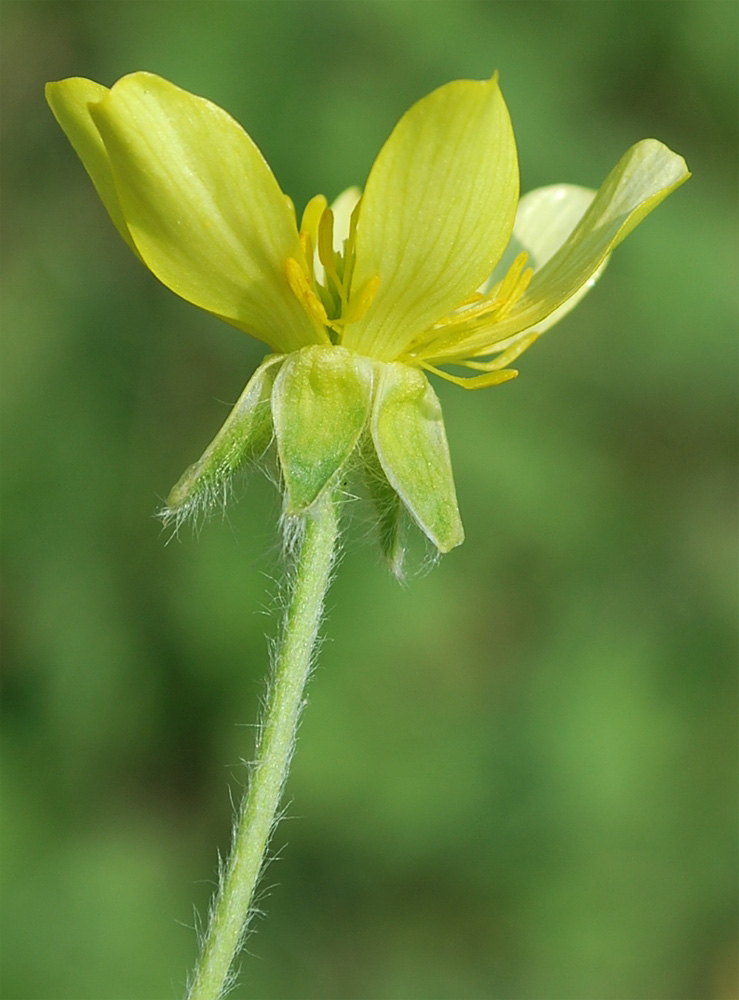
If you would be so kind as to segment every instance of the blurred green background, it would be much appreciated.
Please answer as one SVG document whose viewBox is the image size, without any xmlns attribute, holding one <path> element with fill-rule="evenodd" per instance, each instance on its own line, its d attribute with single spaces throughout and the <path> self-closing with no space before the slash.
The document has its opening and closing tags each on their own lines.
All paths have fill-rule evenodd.
<svg viewBox="0 0 739 1000">
<path fill-rule="evenodd" d="M 363 181 L 379 145 L 409 103 L 446 80 L 499 73 L 519 142 L 523 190 L 562 180 L 596 186 L 632 142 L 655 135 L 685 156 L 695 176 L 621 247 L 597 291 L 522 359 L 518 381 L 477 394 L 439 383 L 468 542 L 402 589 L 381 566 L 364 511 L 354 512 L 288 791 L 289 815 L 273 841 L 280 855 L 264 877 L 264 908 L 234 998 L 313 1000 L 731 1000 L 736 997 L 736 517 L 737 4 L 726 2 L 156 2 L 5 2 L 3 16 L 4 235 L 4 708 L 2 996 L 7 1000 L 163 1000 L 177 997 L 195 954 L 193 907 L 205 914 L 218 850 L 227 850 L 231 817 L 229 788 L 238 792 L 264 685 L 278 571 L 277 496 L 258 475 L 226 515 L 168 545 L 153 515 L 171 485 L 211 438 L 263 353 L 259 344 L 172 296 L 141 267 L 121 242 L 42 98 L 44 81 L 82 74 L 109 85 L 126 72 L 147 68 L 221 104 L 248 128 L 296 204 Z"/>
</svg>

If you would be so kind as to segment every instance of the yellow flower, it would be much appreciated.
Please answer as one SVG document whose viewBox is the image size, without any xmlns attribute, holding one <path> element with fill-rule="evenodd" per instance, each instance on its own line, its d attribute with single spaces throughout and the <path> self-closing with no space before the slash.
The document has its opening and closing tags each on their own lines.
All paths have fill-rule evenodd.
<svg viewBox="0 0 739 1000">
<path fill-rule="evenodd" d="M 363 193 L 351 188 L 330 207 L 320 194 L 308 202 L 298 228 L 294 209 L 248 134 L 222 109 L 152 74 L 140 72 L 122 78 L 110 89 L 78 77 L 47 85 L 47 99 L 123 238 L 158 278 L 180 296 L 266 343 L 273 352 L 256 372 L 212 446 L 172 491 L 168 508 L 174 517 L 223 489 L 234 469 L 276 440 L 290 515 L 306 511 L 343 473 L 353 453 L 359 454 L 381 516 L 386 556 L 398 568 L 398 518 L 403 505 L 440 551 L 448 551 L 463 539 L 440 405 L 425 373 L 429 371 L 470 389 L 493 385 L 518 374 L 508 366 L 545 330 L 572 308 L 599 276 L 612 250 L 655 206 L 689 176 L 684 160 L 655 139 L 643 140 L 627 151 L 597 192 L 566 184 L 541 188 L 520 199 L 517 156 L 511 123 L 497 81 L 456 81 L 441 87 L 413 105 L 396 126 L 373 164 Z M 449 365 L 474 374 L 447 372 Z"/>
</svg>

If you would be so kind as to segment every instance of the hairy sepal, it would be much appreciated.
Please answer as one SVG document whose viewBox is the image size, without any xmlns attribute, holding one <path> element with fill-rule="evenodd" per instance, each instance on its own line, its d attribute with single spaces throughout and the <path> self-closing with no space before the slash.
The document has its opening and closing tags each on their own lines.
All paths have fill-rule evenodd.
<svg viewBox="0 0 739 1000">
<path fill-rule="evenodd" d="M 372 420 L 372 435 L 380 464 L 390 485 L 398 494 L 414 520 L 441 553 L 445 553 L 464 541 L 464 533 L 458 508 L 449 452 L 439 400 L 425 376 L 420 370 L 401 363 L 378 364 L 379 378 L 374 401 Z"/>
<path fill-rule="evenodd" d="M 373 362 L 341 347 L 310 346 L 290 354 L 276 379 L 272 395 L 272 407 L 277 447 L 284 480 L 286 515 L 293 516 L 305 513 L 329 485 L 336 482 L 356 447 L 369 417 L 373 378 Z"/>
<path fill-rule="evenodd" d="M 271 409 L 271 396 L 275 379 L 283 360 L 283 356 L 270 356 L 255 372 L 219 432 L 198 461 L 189 466 L 171 491 L 160 516 L 166 525 L 173 524 L 177 527 L 189 518 L 206 514 L 227 500 L 234 475 L 248 464 L 261 458 L 271 443 L 273 432 Z"/>
</svg>

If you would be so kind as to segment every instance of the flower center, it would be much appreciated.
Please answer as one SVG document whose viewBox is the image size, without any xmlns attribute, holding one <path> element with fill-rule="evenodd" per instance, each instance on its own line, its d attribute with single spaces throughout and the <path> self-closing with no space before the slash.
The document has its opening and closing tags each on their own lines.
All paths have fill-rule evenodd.
<svg viewBox="0 0 739 1000">
<path fill-rule="evenodd" d="M 396 360 L 432 373 L 470 389 L 498 384 L 516 376 L 517 372 L 507 367 L 539 336 L 536 332 L 526 332 L 504 339 L 496 335 L 495 326 L 506 318 L 525 293 L 534 271 L 527 266 L 528 254 L 524 251 L 516 256 L 504 277 L 485 292 L 478 292 L 417 336 Z M 308 201 L 302 217 L 299 233 L 301 255 L 286 259 L 285 272 L 290 288 L 312 321 L 334 345 L 341 345 L 345 326 L 362 318 L 372 303 L 380 285 L 380 275 L 373 276 L 361 289 L 352 290 L 357 223 L 360 201 L 356 202 L 349 218 L 338 225 L 348 233 L 337 248 L 334 213 L 321 194 Z M 449 364 L 463 367 L 479 374 L 458 377 L 436 366 Z"/>
<path fill-rule="evenodd" d="M 340 249 L 335 249 L 334 214 L 322 195 L 317 195 L 308 202 L 302 217 L 299 235 L 303 259 L 287 258 L 285 269 L 290 287 L 313 321 L 326 327 L 333 343 L 340 344 L 344 326 L 362 318 L 372 303 L 380 284 L 380 275 L 373 276 L 359 292 L 350 293 L 355 259 L 356 228 L 359 206 L 359 200 L 351 213 L 348 235 L 343 241 Z"/>
</svg>

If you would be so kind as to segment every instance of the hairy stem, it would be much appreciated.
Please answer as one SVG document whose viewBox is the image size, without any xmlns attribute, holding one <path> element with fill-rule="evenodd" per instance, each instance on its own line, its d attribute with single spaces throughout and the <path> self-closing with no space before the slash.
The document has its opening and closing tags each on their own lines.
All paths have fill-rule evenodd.
<svg viewBox="0 0 739 1000">
<path fill-rule="evenodd" d="M 232 965 L 243 939 L 252 906 L 254 893 L 276 817 L 294 746 L 297 726 L 328 585 L 338 531 L 338 514 L 336 502 L 326 495 L 306 517 L 293 573 L 288 607 L 254 765 L 234 836 L 231 855 L 214 904 L 200 959 L 188 993 L 188 1000 L 219 1000 L 232 982 Z"/>
</svg>

